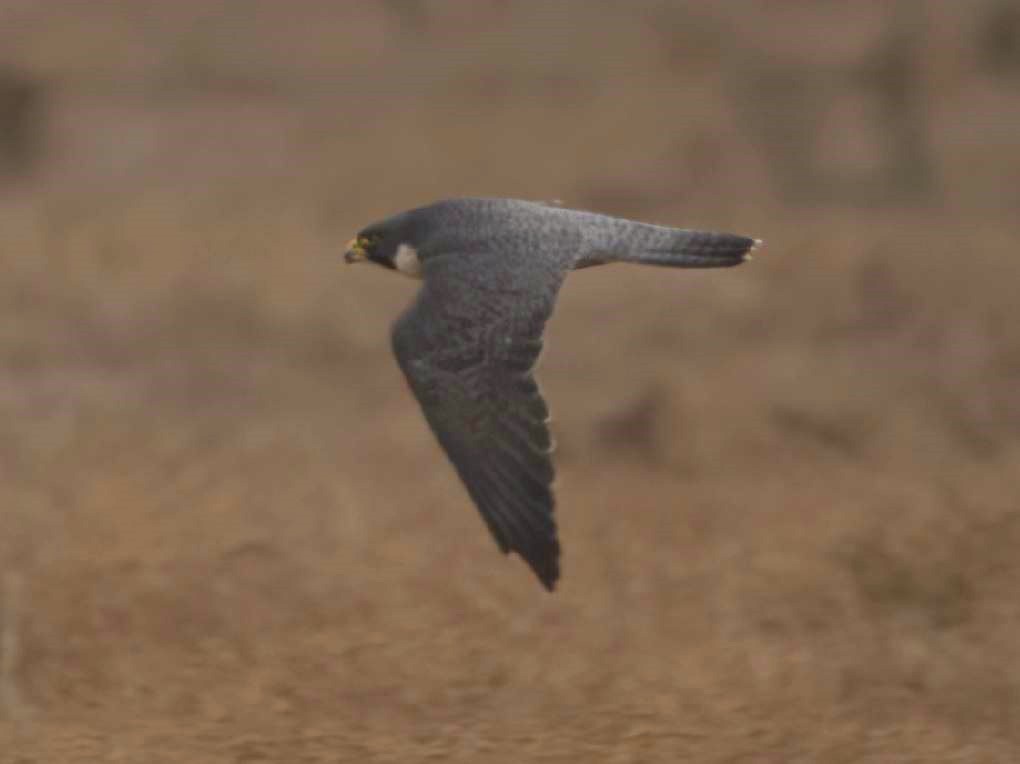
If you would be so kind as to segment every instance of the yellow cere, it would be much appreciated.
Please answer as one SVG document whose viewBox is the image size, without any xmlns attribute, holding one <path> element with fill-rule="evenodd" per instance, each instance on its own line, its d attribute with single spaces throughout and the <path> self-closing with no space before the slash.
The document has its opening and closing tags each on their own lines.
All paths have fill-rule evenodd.
<svg viewBox="0 0 1020 764">
<path fill-rule="evenodd" d="M 359 260 L 367 258 L 366 257 L 365 245 L 367 244 L 365 237 L 358 237 L 352 239 L 347 243 L 345 249 L 347 250 L 349 258 L 352 254 L 354 259 Z"/>
</svg>

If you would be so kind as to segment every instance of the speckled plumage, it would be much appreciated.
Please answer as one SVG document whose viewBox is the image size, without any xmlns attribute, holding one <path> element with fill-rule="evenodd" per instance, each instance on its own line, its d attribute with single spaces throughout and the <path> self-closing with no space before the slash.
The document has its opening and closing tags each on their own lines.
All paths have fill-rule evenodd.
<svg viewBox="0 0 1020 764">
<path fill-rule="evenodd" d="M 554 516 L 552 441 L 547 424 L 548 410 L 532 373 L 542 346 L 542 335 L 564 278 L 569 270 L 612 262 L 629 262 L 678 267 L 724 267 L 742 263 L 758 242 L 743 236 L 668 228 L 543 203 L 505 199 L 450 199 L 395 215 L 363 229 L 350 245 L 346 259 L 371 261 L 424 279 L 417 298 L 392 327 L 392 349 L 431 428 L 458 473 L 502 551 L 519 553 L 549 590 L 559 578 L 560 548 Z M 409 253 L 418 255 L 413 268 L 407 268 Z"/>
</svg>

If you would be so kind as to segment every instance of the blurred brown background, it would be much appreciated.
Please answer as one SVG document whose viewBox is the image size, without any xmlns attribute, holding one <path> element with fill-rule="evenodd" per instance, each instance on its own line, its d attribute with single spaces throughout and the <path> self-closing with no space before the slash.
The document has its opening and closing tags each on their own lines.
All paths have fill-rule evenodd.
<svg viewBox="0 0 1020 764">
<path fill-rule="evenodd" d="M 0 17 L 0 760 L 149 762 L 388 761 L 1010 762 L 1020 760 L 1020 307 L 1020 9 L 1015 2 L 504 2 L 5 1 Z M 467 194 L 565 200 L 568 205 L 688 227 L 718 228 L 765 238 L 762 256 L 735 271 L 665 271 L 617 266 L 573 275 L 563 293 L 539 374 L 555 415 L 564 578 L 555 596 L 544 593 L 518 558 L 502 558 L 425 426 L 389 353 L 388 327 L 416 286 L 376 269 L 341 267 L 341 245 L 361 225 L 412 205 Z"/>
</svg>

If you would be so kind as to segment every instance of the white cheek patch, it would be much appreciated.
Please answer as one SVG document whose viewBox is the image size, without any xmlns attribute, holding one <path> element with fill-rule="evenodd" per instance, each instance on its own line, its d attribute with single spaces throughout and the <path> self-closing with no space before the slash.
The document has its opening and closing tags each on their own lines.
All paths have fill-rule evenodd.
<svg viewBox="0 0 1020 764">
<path fill-rule="evenodd" d="M 399 245 L 393 260 L 394 265 L 399 272 L 407 276 L 414 278 L 421 278 L 421 263 L 416 249 L 409 245 L 403 243 Z"/>
</svg>

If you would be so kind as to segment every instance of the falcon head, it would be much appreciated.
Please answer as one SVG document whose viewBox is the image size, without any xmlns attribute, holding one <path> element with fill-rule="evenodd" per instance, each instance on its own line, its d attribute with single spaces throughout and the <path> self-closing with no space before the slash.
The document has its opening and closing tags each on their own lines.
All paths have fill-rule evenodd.
<svg viewBox="0 0 1020 764">
<path fill-rule="evenodd" d="M 367 261 L 418 279 L 421 274 L 421 265 L 416 248 L 407 241 L 401 226 L 395 225 L 390 221 L 366 227 L 353 239 L 347 243 L 344 259 L 347 264 Z"/>
</svg>

